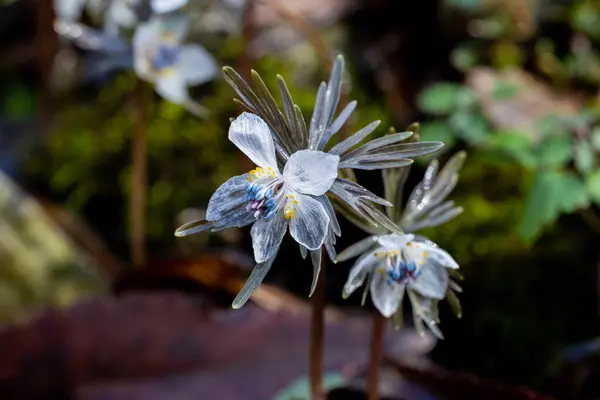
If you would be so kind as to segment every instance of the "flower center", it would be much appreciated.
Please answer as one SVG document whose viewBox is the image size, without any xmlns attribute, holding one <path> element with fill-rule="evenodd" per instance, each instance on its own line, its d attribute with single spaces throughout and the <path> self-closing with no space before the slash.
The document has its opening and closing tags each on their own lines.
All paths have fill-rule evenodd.
<svg viewBox="0 0 600 400">
<path fill-rule="evenodd" d="M 284 217 L 289 220 L 289 219 L 293 219 L 297 216 L 295 215 L 296 211 L 296 205 L 298 205 L 298 202 L 293 194 L 289 194 L 285 197 L 287 197 L 287 201 L 284 210 Z"/>
<path fill-rule="evenodd" d="M 427 252 L 421 250 L 419 245 L 409 242 L 406 248 L 375 252 L 374 255 L 385 261 L 385 267 L 380 267 L 377 272 L 386 274 L 388 284 L 392 284 L 393 282 L 402 283 L 408 280 L 413 281 L 421 274 L 420 266 L 423 265 L 427 256 Z"/>
<path fill-rule="evenodd" d="M 172 44 L 163 42 L 158 45 L 151 57 L 151 63 L 153 68 L 159 71 L 169 68 L 175 65 L 178 59 L 180 51 L 179 47 Z"/>
<path fill-rule="evenodd" d="M 281 196 L 281 190 L 283 183 L 270 166 L 267 170 L 260 168 L 250 171 L 246 188 L 246 197 L 247 203 L 246 210 L 253 213 L 253 215 L 256 219 L 263 218 L 268 219 L 272 218 L 278 208 Z"/>
</svg>

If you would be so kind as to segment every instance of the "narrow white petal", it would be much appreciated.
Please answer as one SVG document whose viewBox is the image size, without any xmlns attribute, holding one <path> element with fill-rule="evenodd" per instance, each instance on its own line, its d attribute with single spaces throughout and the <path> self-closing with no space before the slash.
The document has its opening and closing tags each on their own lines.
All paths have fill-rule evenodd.
<svg viewBox="0 0 600 400">
<path fill-rule="evenodd" d="M 308 252 L 308 250 L 303 245 L 299 244 L 299 245 L 301 256 L 304 259 L 306 259 Z"/>
<path fill-rule="evenodd" d="M 158 14 L 167 13 L 174 11 L 187 5 L 188 0 L 151 0 L 151 6 L 153 11 Z"/>
<path fill-rule="evenodd" d="M 379 273 L 375 273 L 371 280 L 370 292 L 373 303 L 383 316 L 387 318 L 391 317 L 397 310 L 403 298 L 405 289 L 405 285 L 394 282 L 390 285 L 387 281 L 385 274 Z"/>
<path fill-rule="evenodd" d="M 265 169 L 270 167 L 276 170 L 277 166 L 274 143 L 269 127 L 260 117 L 254 114 L 244 112 L 232 122 L 229 131 L 229 140 L 232 142 L 257 165 Z"/>
<path fill-rule="evenodd" d="M 443 300 L 445 297 L 449 279 L 447 270 L 441 265 L 436 262 L 428 261 L 420 269 L 420 273 L 415 282 L 409 284 L 409 288 L 416 291 L 422 295 L 434 299 Z"/>
<path fill-rule="evenodd" d="M 85 4 L 85 0 L 54 0 L 54 7 L 56 14 L 59 19 L 65 20 L 69 22 L 74 22 L 79 19 L 83 10 Z"/>
<path fill-rule="evenodd" d="M 163 98 L 176 104 L 184 105 L 189 98 L 186 84 L 178 70 L 173 70 L 160 75 L 156 80 L 156 91 Z"/>
<path fill-rule="evenodd" d="M 344 286 L 342 296 L 345 298 L 349 297 L 356 289 L 363 285 L 366 278 L 373 270 L 374 266 L 381 261 L 370 252 L 360 257 L 352 267 L 347 280 Z"/>
<path fill-rule="evenodd" d="M 210 221 L 215 221 L 222 218 L 222 214 L 245 203 L 245 189 L 248 182 L 248 178 L 249 174 L 244 174 L 230 178 L 224 183 L 214 192 L 209 201 L 207 210 L 206 219 Z"/>
<path fill-rule="evenodd" d="M 134 68 L 137 75 L 141 78 L 147 81 L 153 82 L 155 77 L 151 70 L 151 64 L 149 58 L 148 59 L 153 47 L 157 45 L 159 32 L 158 27 L 154 22 L 140 24 L 137 28 L 134 33 L 132 41 L 134 61 Z"/>
<path fill-rule="evenodd" d="M 322 253 L 322 249 L 320 248 L 316 250 L 310 251 L 312 264 L 313 264 L 313 277 L 309 294 L 309 298 L 312 296 L 316 288 L 318 282 L 319 274 L 321 267 Z"/>
<path fill-rule="evenodd" d="M 301 150 L 291 155 L 285 166 L 283 173 L 284 180 L 289 187 L 298 192 L 317 196 L 322 195 L 328 191 L 337 177 L 338 173 L 339 156 L 328 154 L 320 151 L 312 150 Z"/>
<path fill-rule="evenodd" d="M 341 236 L 341 229 L 339 223 L 335 214 L 335 211 L 327 195 L 321 195 L 316 198 L 324 207 L 327 212 L 330 219 L 330 225 L 333 232 L 336 236 Z"/>
<path fill-rule="evenodd" d="M 370 236 L 360 241 L 355 243 L 344 250 L 338 255 L 338 261 L 345 261 L 351 258 L 358 256 L 367 251 L 371 249 L 378 244 L 375 236 Z"/>
<path fill-rule="evenodd" d="M 118 33 L 118 27 L 130 28 L 134 26 L 138 19 L 130 4 L 124 1 L 112 1 L 107 12 L 105 25 L 105 29 L 108 23 L 109 28 L 108 31 L 114 34 Z"/>
<path fill-rule="evenodd" d="M 215 225 L 214 221 L 208 221 L 204 219 L 196 220 L 185 224 L 181 226 L 175 231 L 174 235 L 177 237 L 183 237 L 202 232 L 212 229 Z"/>
<path fill-rule="evenodd" d="M 406 246 L 406 244 L 414 239 L 414 235 L 410 234 L 405 234 L 401 235 L 395 234 L 391 234 L 389 235 L 384 235 L 378 236 L 376 240 L 384 247 L 389 248 L 402 248 Z"/>
<path fill-rule="evenodd" d="M 187 83 L 189 85 L 198 85 L 210 81 L 217 75 L 218 71 L 217 63 L 212 55 L 203 47 L 199 45 L 187 45 L 182 46 L 178 61 L 178 68 L 183 78 Z"/>
<path fill-rule="evenodd" d="M 295 199 L 299 202 L 295 206 L 295 217 L 290 219 L 290 233 L 295 240 L 310 250 L 315 250 L 320 248 L 323 244 L 326 236 L 329 223 L 329 218 L 326 211 L 321 203 L 309 196 L 299 193 L 295 193 Z"/>
<path fill-rule="evenodd" d="M 288 222 L 284 217 L 283 212 L 276 212 L 274 216 L 269 220 L 261 219 L 257 220 L 253 225 L 251 229 L 251 233 L 253 245 L 255 261 L 258 263 L 264 262 L 271 258 L 278 250 L 287 228 Z"/>
<path fill-rule="evenodd" d="M 439 247 L 435 247 L 424 245 L 422 245 L 423 249 L 428 253 L 428 258 L 430 258 L 436 262 L 447 268 L 458 269 L 459 265 L 453 257 L 448 253 L 444 250 Z"/>
<path fill-rule="evenodd" d="M 234 300 L 232 304 L 232 308 L 237 309 L 243 306 L 256 290 L 262 282 L 269 271 L 272 265 L 275 258 L 276 258 L 276 253 L 271 258 L 262 263 L 258 263 L 253 270 L 247 280 L 242 289 L 239 293 Z"/>
</svg>

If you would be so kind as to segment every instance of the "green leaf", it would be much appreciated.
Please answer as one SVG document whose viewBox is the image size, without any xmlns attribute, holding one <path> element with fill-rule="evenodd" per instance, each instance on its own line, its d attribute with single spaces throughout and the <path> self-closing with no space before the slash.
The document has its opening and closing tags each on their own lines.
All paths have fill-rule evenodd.
<svg viewBox="0 0 600 400">
<path fill-rule="evenodd" d="M 418 99 L 419 106 L 422 110 L 430 113 L 443 115 L 448 114 L 456 108 L 457 104 L 462 88 L 461 84 L 446 82 L 434 84 L 422 91 Z"/>
<path fill-rule="evenodd" d="M 600 127 L 596 127 L 592 130 L 591 135 L 591 145 L 594 150 L 600 150 Z"/>
<path fill-rule="evenodd" d="M 562 212 L 570 213 L 574 211 L 578 208 L 587 206 L 589 201 L 586 185 L 575 175 L 556 171 L 543 171 L 537 173 L 534 178 L 527 197 L 524 215 L 519 230 L 519 234 L 521 238 L 527 241 L 531 241 L 538 236 L 543 227 L 554 222 Z"/>
<path fill-rule="evenodd" d="M 561 135 L 559 136 L 555 136 L 549 137 L 541 141 L 535 152 L 538 165 L 541 167 L 555 167 L 564 165 L 572 160 L 573 152 L 571 140 L 567 135 Z"/>
<path fill-rule="evenodd" d="M 595 156 L 592 148 L 589 142 L 585 141 L 580 141 L 575 144 L 574 151 L 575 164 L 577 169 L 580 173 L 585 174 L 589 173 L 594 167 L 595 163 Z"/>
<path fill-rule="evenodd" d="M 597 170 L 592 173 L 586 178 L 586 185 L 588 193 L 593 201 L 600 204 L 600 170 Z"/>
<path fill-rule="evenodd" d="M 513 131 L 501 131 L 492 135 L 488 143 L 490 150 L 492 150 L 504 154 L 517 162 L 526 168 L 533 169 L 536 164 L 536 159 L 532 149 L 533 144 L 531 138 L 524 133 Z"/>
<path fill-rule="evenodd" d="M 452 127 L 456 132 L 457 135 L 468 142 L 474 143 L 480 145 L 488 141 L 490 137 L 490 127 L 485 117 L 479 113 L 471 112 L 457 112 L 450 117 L 449 122 Z"/>
<path fill-rule="evenodd" d="M 445 144 L 445 149 L 449 149 L 455 144 L 456 140 L 448 123 L 439 121 L 432 122 L 427 122 L 420 125 L 420 131 L 419 136 L 422 141 L 439 141 Z"/>
<path fill-rule="evenodd" d="M 557 136 L 568 136 L 567 123 L 564 117 L 554 114 L 549 114 L 539 119 L 535 124 L 536 129 L 539 130 L 542 137 Z"/>
<path fill-rule="evenodd" d="M 575 28 L 596 39 L 600 38 L 600 16 L 598 12 L 598 9 L 593 2 L 582 1 L 572 9 L 571 22 Z"/>
</svg>

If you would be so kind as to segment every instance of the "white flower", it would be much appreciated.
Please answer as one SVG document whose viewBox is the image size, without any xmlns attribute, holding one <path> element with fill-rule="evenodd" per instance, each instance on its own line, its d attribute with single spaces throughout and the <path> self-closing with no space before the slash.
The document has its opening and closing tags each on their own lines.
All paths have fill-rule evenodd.
<svg viewBox="0 0 600 400">
<path fill-rule="evenodd" d="M 431 243 L 415 240 L 415 236 L 411 234 L 391 234 L 371 237 L 357 244 L 340 254 L 340 258 L 350 258 L 352 252 L 365 251 L 352 268 L 344 288 L 343 296 L 347 297 L 363 284 L 368 275 L 372 275 L 369 286 L 372 300 L 380 312 L 387 318 L 391 317 L 398 309 L 404 296 L 405 289 L 413 290 L 425 297 L 440 300 L 445 298 L 449 278 L 447 273 L 446 268 L 458 269 L 458 264 L 448 253 Z"/>
<path fill-rule="evenodd" d="M 105 20 L 105 30 L 112 34 L 119 34 L 120 28 L 134 28 L 136 24 L 145 22 L 153 15 L 158 15 L 171 13 L 180 9 L 187 5 L 190 0 L 152 0 L 148 3 L 142 0 L 112 0 L 106 9 Z"/>
<path fill-rule="evenodd" d="M 342 261 L 359 256 L 351 270 L 343 292 L 345 299 L 369 278 L 364 294 L 369 290 L 374 304 L 384 317 L 402 316 L 402 301 L 406 291 L 413 307 L 413 315 L 417 329 L 421 329 L 421 324 L 425 323 L 440 339 L 443 335 L 437 326 L 437 302 L 449 296 L 458 303 L 451 290 L 461 291 L 460 287 L 449 278 L 448 269 L 458 269 L 458 265 L 452 257 L 429 239 L 411 234 L 396 234 L 385 229 L 377 229 L 376 234 L 356 243 L 340 253 L 338 260 Z M 399 227 L 411 232 L 424 227 L 437 226 L 449 220 L 462 212 L 462 208 L 456 207 L 452 201 L 444 201 L 458 181 L 458 171 L 464 162 L 465 154 L 461 152 L 452 157 L 438 175 L 438 160 L 432 161 L 426 171 L 424 179 L 417 185 L 411 194 L 405 209 L 398 217 Z M 408 172 L 408 167 L 403 170 L 391 170 L 384 173 L 385 196 L 399 203 L 402 192 L 402 187 Z M 390 209 L 391 217 L 398 216 Z"/>
<path fill-rule="evenodd" d="M 323 245 L 332 259 L 336 258 L 334 247 L 336 235 L 340 237 L 341 231 L 332 205 L 326 194 L 330 193 L 357 212 L 359 216 L 374 224 L 396 230 L 395 225 L 373 205 L 392 205 L 355 183 L 338 177 L 338 170 L 344 168 L 378 169 L 411 164 L 408 158 L 436 151 L 443 145 L 439 142 L 421 143 L 416 147 L 410 144 L 398 144 L 413 133 L 407 132 L 376 139 L 356 148 L 359 143 L 377 127 L 379 121 L 370 124 L 325 152 L 325 145 L 342 126 L 356 106 L 356 102 L 352 102 L 333 120 L 340 96 L 343 59 L 338 56 L 328 84 L 321 83 L 309 129 L 305 124 L 300 110 L 293 102 L 283 79 L 277 78 L 284 106 L 284 114 L 280 111 L 258 74 L 253 72 L 256 93 L 233 69 L 224 69 L 225 77 L 241 98 L 244 106 L 253 113 L 244 113 L 232 122 L 228 138 L 256 164 L 257 168 L 246 174 L 231 178 L 217 189 L 209 201 L 206 219 L 184 225 L 175 232 L 176 236 L 183 236 L 207 230 L 214 231 L 253 224 L 251 231 L 255 259 L 257 263 L 246 284 L 233 303 L 233 308 L 240 308 L 245 303 L 265 277 L 275 258 L 287 229 L 299 244 L 304 257 L 310 252 L 314 267 L 311 294 L 316 286 Z"/>
<path fill-rule="evenodd" d="M 177 16 L 172 18 L 152 18 L 149 22 L 139 25 L 135 32 L 133 39 L 133 45 L 134 67 L 139 77 L 155 84 L 156 91 L 164 98 L 175 103 L 184 105 L 189 102 L 188 86 L 204 83 L 214 78 L 217 72 L 216 62 L 204 47 L 194 44 L 182 45 L 187 28 L 187 20 Z"/>
</svg>

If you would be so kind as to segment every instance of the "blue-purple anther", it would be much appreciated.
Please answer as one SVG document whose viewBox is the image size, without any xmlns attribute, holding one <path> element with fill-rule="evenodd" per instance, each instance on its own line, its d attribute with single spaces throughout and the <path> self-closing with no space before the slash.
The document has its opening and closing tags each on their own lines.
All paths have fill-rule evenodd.
<svg viewBox="0 0 600 400">
<path fill-rule="evenodd" d="M 179 57 L 180 49 L 178 46 L 168 43 L 160 43 L 157 47 L 151 59 L 152 66 L 157 70 L 160 70 L 172 67 L 175 65 Z"/>
<path fill-rule="evenodd" d="M 255 218 L 260 218 L 261 216 L 266 219 L 270 219 L 274 214 L 276 210 L 275 189 L 271 186 L 252 183 L 251 182 L 246 185 L 246 200 L 248 203 L 246 207 L 247 211 L 252 212 Z"/>
<path fill-rule="evenodd" d="M 412 262 L 407 263 L 399 260 L 395 268 L 390 268 L 386 269 L 387 277 L 387 283 L 391 285 L 393 281 L 394 282 L 402 283 L 405 280 L 409 279 L 414 280 L 419 276 L 420 272 L 417 268 L 416 263 Z"/>
</svg>

